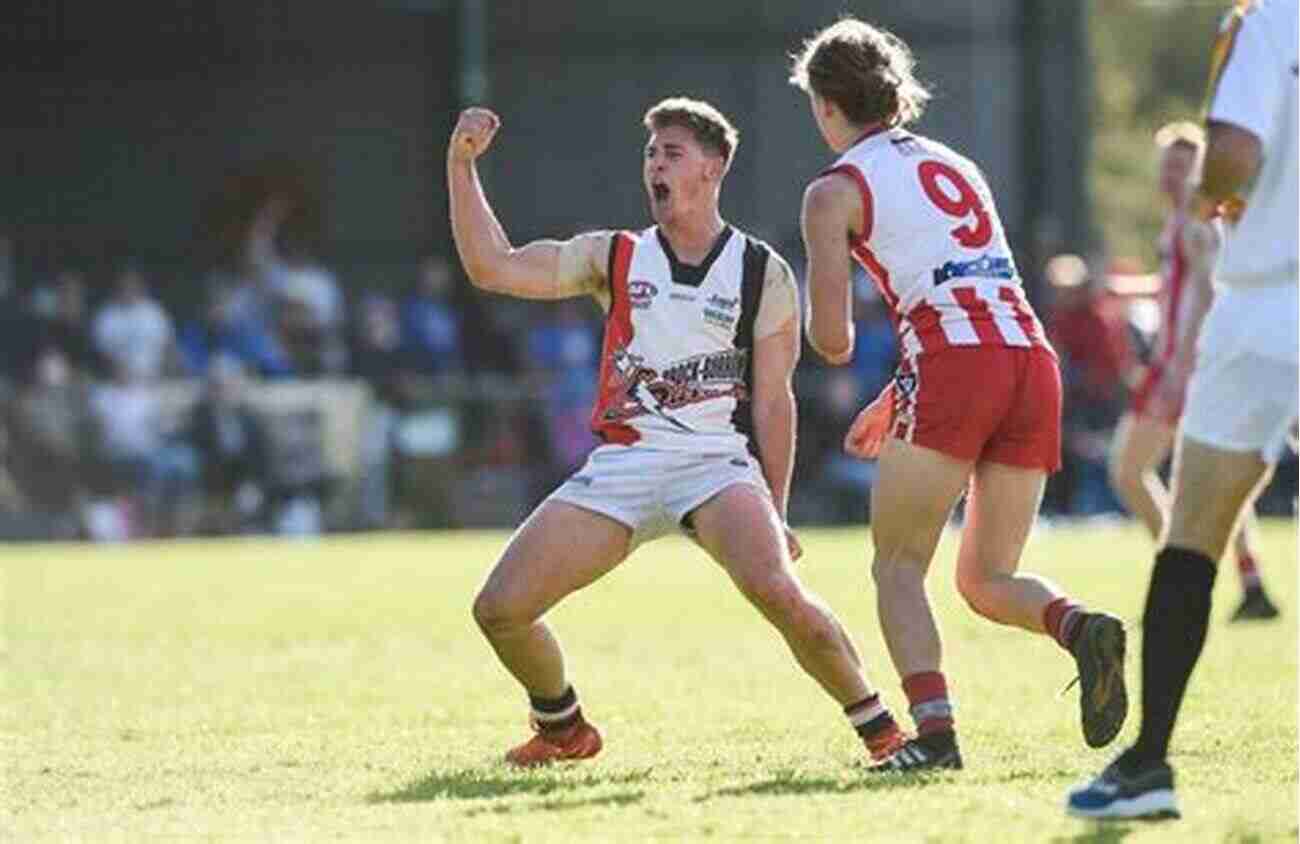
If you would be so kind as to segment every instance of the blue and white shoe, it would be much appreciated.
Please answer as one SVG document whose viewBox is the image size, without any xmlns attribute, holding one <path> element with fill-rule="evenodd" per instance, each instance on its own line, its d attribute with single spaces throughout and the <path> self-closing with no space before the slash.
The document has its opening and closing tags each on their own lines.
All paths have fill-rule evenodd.
<svg viewBox="0 0 1300 844">
<path fill-rule="evenodd" d="M 1180 818 L 1174 791 L 1173 772 L 1169 765 L 1163 762 L 1146 763 L 1136 771 L 1124 772 L 1118 758 L 1093 780 L 1072 790 L 1067 797 L 1066 813 L 1073 816 L 1088 818 Z"/>
</svg>

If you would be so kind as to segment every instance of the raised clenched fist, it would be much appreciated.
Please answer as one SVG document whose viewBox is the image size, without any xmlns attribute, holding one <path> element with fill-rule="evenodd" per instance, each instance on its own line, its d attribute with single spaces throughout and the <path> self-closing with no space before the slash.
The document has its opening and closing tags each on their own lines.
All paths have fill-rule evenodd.
<svg viewBox="0 0 1300 844">
<path fill-rule="evenodd" d="M 472 161 L 485 152 L 490 145 L 501 124 L 500 118 L 493 112 L 485 108 L 473 107 L 462 111 L 452 134 L 449 146 L 449 156 L 456 160 Z"/>
</svg>

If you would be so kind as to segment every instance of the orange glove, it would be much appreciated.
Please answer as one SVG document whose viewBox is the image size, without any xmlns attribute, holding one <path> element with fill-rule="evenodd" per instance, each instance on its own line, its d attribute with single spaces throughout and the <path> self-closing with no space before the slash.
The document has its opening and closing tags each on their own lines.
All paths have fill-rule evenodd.
<svg viewBox="0 0 1300 844">
<path fill-rule="evenodd" d="M 892 379 L 877 397 L 857 415 L 844 438 L 844 450 L 849 454 L 860 459 L 868 460 L 877 458 L 893 427 L 895 412 L 894 385 Z"/>
</svg>

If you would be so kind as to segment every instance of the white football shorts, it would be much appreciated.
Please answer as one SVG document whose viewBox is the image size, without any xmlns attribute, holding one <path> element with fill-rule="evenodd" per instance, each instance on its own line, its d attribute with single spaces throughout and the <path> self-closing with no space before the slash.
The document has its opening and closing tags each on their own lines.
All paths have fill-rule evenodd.
<svg viewBox="0 0 1300 844">
<path fill-rule="evenodd" d="M 607 516 L 627 526 L 633 533 L 629 550 L 643 543 L 677 531 L 690 531 L 684 521 L 695 509 L 734 484 L 750 484 L 770 498 L 768 487 L 756 458 L 747 452 L 701 453 L 654 450 L 635 446 L 603 445 L 593 451 L 583 467 L 551 494 L 547 500 L 563 501 Z"/>
<path fill-rule="evenodd" d="M 1268 464 L 1276 463 L 1285 452 L 1300 408 L 1300 369 L 1298 365 L 1297 312 L 1300 307 L 1297 285 L 1293 279 L 1289 284 L 1255 288 L 1220 288 L 1204 322 L 1198 343 L 1196 365 L 1190 381 L 1182 425 L 1183 435 L 1221 450 L 1257 452 Z"/>
</svg>

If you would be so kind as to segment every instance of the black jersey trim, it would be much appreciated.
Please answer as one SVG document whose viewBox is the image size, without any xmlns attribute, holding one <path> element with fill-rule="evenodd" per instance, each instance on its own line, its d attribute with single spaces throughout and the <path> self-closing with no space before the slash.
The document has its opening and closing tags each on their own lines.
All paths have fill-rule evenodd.
<svg viewBox="0 0 1300 844">
<path fill-rule="evenodd" d="M 656 227 L 656 235 L 663 250 L 668 259 L 673 282 L 680 285 L 699 288 L 713 264 L 721 254 L 732 236 L 733 228 L 728 224 L 719 234 L 710 251 L 699 265 L 690 265 L 681 262 L 660 228 Z"/>
<path fill-rule="evenodd" d="M 606 282 L 610 298 L 609 309 L 606 316 L 607 321 L 614 311 L 615 299 L 617 286 L 614 278 L 619 240 L 621 231 L 614 231 L 610 239 L 607 260 Z"/>
<path fill-rule="evenodd" d="M 767 245 L 746 235 L 741 287 L 741 309 L 735 332 L 734 347 L 747 352 L 744 377 L 745 397 L 737 402 L 731 417 L 732 424 L 736 431 L 745 436 L 749 452 L 761 463 L 761 456 L 754 430 L 752 407 L 752 397 L 754 384 L 753 367 L 754 328 L 762 298 L 768 264 L 771 252 Z"/>
</svg>

